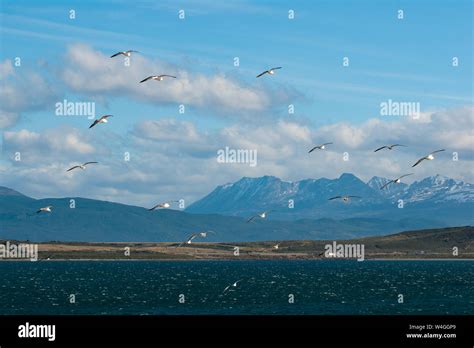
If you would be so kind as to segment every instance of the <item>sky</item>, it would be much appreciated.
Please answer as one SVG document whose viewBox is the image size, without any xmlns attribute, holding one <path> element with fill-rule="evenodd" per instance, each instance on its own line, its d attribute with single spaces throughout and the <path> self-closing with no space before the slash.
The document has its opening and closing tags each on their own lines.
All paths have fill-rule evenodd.
<svg viewBox="0 0 474 348">
<path fill-rule="evenodd" d="M 96 1 L 4 1 L 0 2 L 0 125 L 2 129 L 0 170 L 1 184 L 36 198 L 79 196 L 145 206 L 168 199 L 185 199 L 188 204 L 204 196 L 218 186 L 248 176 L 272 175 L 290 181 L 321 177 L 336 178 L 345 172 L 351 172 L 367 182 L 373 175 L 391 178 L 410 172 L 416 173 L 407 182 L 438 174 L 473 183 L 473 14 L 472 1 L 348 1 L 153 1 L 104 0 Z M 88 128 L 92 121 L 87 115 L 58 115 L 56 104 L 65 102 L 94 104 L 96 116 L 114 114 L 109 123 Z M 217 152 L 225 148 L 257 152 L 257 165 L 218 162 Z M 417 112 L 401 115 L 393 109 L 388 115 L 381 112 L 381 104 L 390 102 L 412 104 Z M 434 160 L 412 170 L 411 165 L 418 159 L 437 149 L 447 149 Z M 87 161 L 100 162 L 82 171 L 65 172 L 70 166 Z M 178 78 L 139 83 L 144 77 L 168 73 Z M 399 142 L 407 147 L 373 153 L 373 148 Z M 113 53 L 130 49 L 137 50 L 127 62 L 123 56 L 109 58 Z M 327 149 L 307 154 L 311 146 L 333 141 Z M 256 78 L 258 73 L 277 66 L 283 67 L 274 74 Z"/>
</svg>

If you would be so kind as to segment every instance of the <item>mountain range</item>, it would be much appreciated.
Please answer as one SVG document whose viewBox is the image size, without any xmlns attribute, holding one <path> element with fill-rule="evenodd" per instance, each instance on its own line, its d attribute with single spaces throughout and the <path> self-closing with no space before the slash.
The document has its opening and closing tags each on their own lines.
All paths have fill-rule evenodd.
<svg viewBox="0 0 474 348">
<path fill-rule="evenodd" d="M 77 197 L 34 199 L 9 188 L 0 187 L 0 239 L 41 241 L 130 242 L 168 242 L 183 241 L 192 233 L 205 230 L 213 230 L 217 234 L 208 236 L 207 241 L 233 242 L 267 240 L 328 239 L 347 239 L 366 236 L 389 234 L 409 229 L 435 228 L 452 226 L 473 225 L 474 195 L 472 185 L 437 175 L 409 185 L 402 184 L 392 185 L 386 190 L 379 189 L 388 179 L 374 177 L 367 184 L 351 174 L 344 174 L 336 179 L 310 179 L 297 182 L 285 182 L 275 177 L 243 178 L 235 183 L 219 186 L 207 196 L 191 205 L 184 211 L 167 209 L 151 212 L 142 207 Z M 338 201 L 328 201 L 329 197 L 343 194 L 358 195 L 360 199 L 353 198 L 348 204 Z M 248 217 L 264 210 L 272 210 L 266 219 L 257 219 L 252 223 L 247 222 Z M 39 207 L 53 205 L 53 213 L 36 213 Z M 75 208 L 70 207 L 70 199 L 75 199 Z M 294 208 L 289 208 L 289 200 L 294 201 Z M 403 208 L 399 208 L 399 200 L 403 200 Z"/>
</svg>

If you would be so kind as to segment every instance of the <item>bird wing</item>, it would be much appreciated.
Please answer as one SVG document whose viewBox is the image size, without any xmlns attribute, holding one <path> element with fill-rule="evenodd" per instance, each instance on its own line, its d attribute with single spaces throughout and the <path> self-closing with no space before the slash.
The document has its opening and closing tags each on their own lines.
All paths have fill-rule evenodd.
<svg viewBox="0 0 474 348">
<path fill-rule="evenodd" d="M 407 147 L 405 145 L 399 144 L 393 144 L 392 147 L 401 147 L 399 146 L 403 147 Z"/>
<path fill-rule="evenodd" d="M 271 69 L 269 70 L 277 70 L 283 68 L 281 67 L 275 67 Z"/>
<path fill-rule="evenodd" d="M 195 233 L 191 235 L 186 242 L 187 243 L 189 243 L 190 242 L 198 236 L 198 233 Z"/>
<path fill-rule="evenodd" d="M 437 150 L 431 153 L 432 154 L 434 154 L 440 152 L 445 151 L 445 149 L 439 149 L 441 150 Z"/>
<path fill-rule="evenodd" d="M 353 198 L 362 198 L 360 196 L 350 195 L 349 195 L 346 197 Z"/>
<path fill-rule="evenodd" d="M 99 123 L 99 120 L 95 120 L 93 123 L 93 124 L 90 125 L 89 129 L 93 127 L 98 123 Z"/>
<path fill-rule="evenodd" d="M 153 78 L 153 76 L 150 76 L 146 78 L 139 82 L 142 83 L 149 80 Z"/>
<path fill-rule="evenodd" d="M 229 289 L 231 285 L 227 286 L 223 291 L 224 294 L 228 289 Z"/>
<path fill-rule="evenodd" d="M 36 213 L 41 213 L 42 211 L 40 208 L 37 212 L 36 210 Z"/>
<path fill-rule="evenodd" d="M 415 173 L 408 173 L 410 174 L 406 174 L 399 177 L 398 179 L 401 179 L 407 176 L 413 175 Z"/>
<path fill-rule="evenodd" d="M 424 157 L 420 159 L 411 167 L 414 167 L 427 158 L 425 157 Z"/>
<path fill-rule="evenodd" d="M 119 52 L 115 54 L 111 56 L 109 57 L 112 58 L 122 54 L 122 52 Z"/>
<path fill-rule="evenodd" d="M 89 164 L 96 164 L 99 162 L 93 161 L 89 161 L 91 162 L 87 162 L 83 164 L 85 166 Z"/>
<path fill-rule="evenodd" d="M 176 78 L 176 76 L 169 75 L 163 74 L 165 75 L 160 75 L 160 77 L 165 77 Z"/>
<path fill-rule="evenodd" d="M 100 120 L 105 119 L 106 119 L 113 116 L 114 115 L 104 115 L 100 117 Z"/>
<path fill-rule="evenodd" d="M 381 190 L 388 186 L 390 184 L 394 182 L 395 181 L 391 180 L 386 183 L 380 188 Z"/>
<path fill-rule="evenodd" d="M 270 71 L 267 70 L 263 72 L 256 76 L 258 78 L 268 73 Z"/>
<path fill-rule="evenodd" d="M 150 211 L 155 210 L 157 208 L 161 206 L 161 202 L 160 204 L 158 204 L 147 210 Z"/>
<path fill-rule="evenodd" d="M 326 143 L 322 144 L 322 145 L 326 145 L 333 144 L 332 142 L 330 142 Z"/>
<path fill-rule="evenodd" d="M 251 217 L 247 220 L 247 223 L 250 222 L 256 218 L 256 215 L 255 215 Z"/>
<path fill-rule="evenodd" d="M 74 166 L 70 168 L 66 171 L 68 172 L 72 170 L 81 167 L 79 166 Z"/>
<path fill-rule="evenodd" d="M 335 199 L 342 198 L 342 196 L 336 196 L 328 199 L 330 200 L 334 200 Z"/>
<path fill-rule="evenodd" d="M 373 151 L 376 152 L 377 152 L 385 148 L 387 148 L 387 146 L 383 146 L 375 150 Z"/>
<path fill-rule="evenodd" d="M 314 147 L 307 153 L 310 153 L 314 151 L 315 149 L 319 148 L 319 145 Z"/>
</svg>

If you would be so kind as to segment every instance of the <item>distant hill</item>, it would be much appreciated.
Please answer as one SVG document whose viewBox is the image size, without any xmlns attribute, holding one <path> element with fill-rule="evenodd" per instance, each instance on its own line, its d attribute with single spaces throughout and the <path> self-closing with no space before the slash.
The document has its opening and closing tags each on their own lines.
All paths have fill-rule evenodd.
<svg viewBox="0 0 474 348">
<path fill-rule="evenodd" d="M 308 179 L 295 182 L 286 182 L 272 176 L 253 178 L 245 177 L 234 183 L 219 186 L 208 195 L 188 207 L 186 211 L 192 213 L 211 213 L 235 216 L 248 216 L 257 211 L 274 210 L 270 218 L 285 220 L 331 218 L 329 219 L 371 218 L 396 221 L 417 221 L 418 228 L 423 220 L 427 223 L 424 227 L 439 227 L 474 224 L 474 185 L 438 175 L 426 178 L 408 185 L 404 184 L 392 184 L 382 191 L 380 187 L 390 180 L 374 176 L 367 184 L 352 174 L 345 173 L 336 179 Z M 331 197 L 344 194 L 360 196 L 362 199 L 354 199 L 349 203 L 327 200 Z M 294 201 L 294 209 L 289 208 L 289 201 Z M 400 200 L 403 200 L 403 209 L 399 208 Z"/>
<path fill-rule="evenodd" d="M 423 259 L 430 258 L 441 259 L 445 258 L 456 259 L 474 259 L 474 227 L 470 226 L 452 228 L 411 231 L 386 236 L 347 240 L 297 240 L 246 242 L 221 243 L 205 242 L 198 242 L 177 247 L 175 243 L 93 243 L 63 242 L 46 242 L 39 245 L 39 258 L 43 260 L 74 259 L 132 259 L 187 260 L 191 259 L 210 260 L 225 259 L 229 260 L 294 259 L 325 259 L 325 245 L 342 244 L 358 244 L 364 246 L 364 259 Z M 131 247 L 131 255 L 124 255 L 123 251 L 125 245 Z M 233 253 L 235 246 L 239 247 L 240 252 L 238 258 Z M 453 255 L 453 247 L 457 247 L 457 255 Z M 278 249 L 273 248 L 278 243 Z"/>
<path fill-rule="evenodd" d="M 311 219 L 301 219 L 293 221 L 261 220 L 247 223 L 247 217 L 231 216 L 224 216 L 216 214 L 195 214 L 174 210 L 149 211 L 145 208 L 103 201 L 82 198 L 68 198 L 34 199 L 7 188 L 0 188 L 5 194 L 0 195 L 0 238 L 39 241 L 59 240 L 64 241 L 112 242 L 130 241 L 145 242 L 172 242 L 185 240 L 192 232 L 212 229 L 218 234 L 208 236 L 207 241 L 246 241 L 296 239 L 345 239 L 363 236 L 380 235 L 411 229 L 423 228 L 427 226 L 434 227 L 440 223 L 429 217 L 395 220 L 366 217 L 358 217 L 338 220 L 329 218 Z M 53 204 L 53 212 L 36 214 L 38 208 Z M 75 199 L 75 208 L 70 208 L 70 199 Z"/>
</svg>

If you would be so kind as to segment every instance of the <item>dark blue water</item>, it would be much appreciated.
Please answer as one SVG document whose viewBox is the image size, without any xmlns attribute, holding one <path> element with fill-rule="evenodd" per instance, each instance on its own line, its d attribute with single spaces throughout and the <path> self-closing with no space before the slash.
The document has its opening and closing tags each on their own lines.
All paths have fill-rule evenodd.
<svg viewBox="0 0 474 348">
<path fill-rule="evenodd" d="M 474 314 L 474 261 L 363 261 L 323 260 L 315 261 L 154 261 L 114 262 L 110 261 L 0 262 L 0 314 L 226 314 Z M 224 287 L 242 278 L 236 289 L 223 293 Z M 76 294 L 76 304 L 69 303 L 69 294 Z M 178 302 L 180 293 L 185 295 L 185 304 Z M 288 302 L 289 294 L 293 294 L 295 299 L 293 305 Z M 398 303 L 398 294 L 403 294 L 404 303 Z"/>
</svg>

